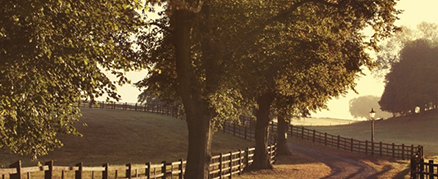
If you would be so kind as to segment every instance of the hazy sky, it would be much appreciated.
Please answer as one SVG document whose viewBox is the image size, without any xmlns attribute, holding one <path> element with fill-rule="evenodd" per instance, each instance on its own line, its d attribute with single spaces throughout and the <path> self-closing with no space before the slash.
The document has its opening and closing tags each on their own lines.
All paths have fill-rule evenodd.
<svg viewBox="0 0 438 179">
<path fill-rule="evenodd" d="M 325 117 L 347 119 L 352 119 L 352 118 L 349 112 L 349 100 L 355 98 L 366 95 L 370 95 L 381 96 L 384 89 L 384 85 L 381 79 L 377 79 L 368 74 L 369 75 L 363 77 L 358 80 L 356 89 L 359 93 L 358 95 L 351 91 L 344 97 L 331 100 L 328 104 L 330 110 L 325 110 L 312 115 L 312 117 Z M 403 14 L 399 15 L 400 19 L 395 25 L 400 25 L 409 26 L 413 28 L 419 23 L 424 21 L 438 24 L 438 12 L 436 9 L 438 6 L 438 0 L 400 0 L 396 8 L 404 10 Z M 136 103 L 139 91 L 131 85 L 124 85 L 123 87 L 119 87 L 118 90 L 122 97 L 122 101 Z M 144 78 L 146 72 L 128 72 L 128 77 L 132 82 L 136 82 Z"/>
<path fill-rule="evenodd" d="M 349 100 L 362 96 L 367 95 L 374 95 L 380 97 L 384 90 L 384 86 L 383 79 L 375 79 L 372 75 L 368 75 L 361 78 L 357 81 L 358 85 L 356 89 L 359 93 L 349 92 L 346 97 L 331 100 L 328 104 L 330 110 L 325 110 L 312 115 L 314 117 L 328 117 L 332 118 L 353 119 L 349 112 Z M 396 25 L 401 26 L 406 26 L 414 28 L 416 27 L 416 25 L 424 21 L 438 24 L 438 12 L 436 8 L 438 5 L 438 0 L 400 0 L 397 5 L 397 9 L 402 9 L 404 10 L 403 14 L 399 15 L 400 19 L 396 23 Z"/>
</svg>

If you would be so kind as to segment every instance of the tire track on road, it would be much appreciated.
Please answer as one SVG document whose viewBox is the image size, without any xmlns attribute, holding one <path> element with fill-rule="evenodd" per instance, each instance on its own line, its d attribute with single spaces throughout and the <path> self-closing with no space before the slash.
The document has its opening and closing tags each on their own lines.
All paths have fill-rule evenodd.
<svg viewBox="0 0 438 179">
<path fill-rule="evenodd" d="M 353 178 L 368 179 L 376 178 L 377 170 L 370 166 L 362 162 L 346 157 L 310 147 L 288 141 L 288 146 L 290 150 L 300 153 L 312 158 L 325 164 L 331 168 L 331 173 L 327 176 L 323 179 L 336 179 Z"/>
</svg>

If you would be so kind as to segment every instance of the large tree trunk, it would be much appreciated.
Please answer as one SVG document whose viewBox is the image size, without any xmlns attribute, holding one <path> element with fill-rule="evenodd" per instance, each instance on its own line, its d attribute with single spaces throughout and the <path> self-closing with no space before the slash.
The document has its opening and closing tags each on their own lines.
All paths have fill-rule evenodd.
<svg viewBox="0 0 438 179">
<path fill-rule="evenodd" d="M 254 156 L 253 159 L 253 163 L 249 169 L 251 170 L 268 169 L 272 169 L 273 167 L 270 162 L 270 158 L 268 154 L 267 145 L 268 147 L 269 125 L 270 120 L 269 116 L 270 112 L 270 107 L 274 99 L 275 95 L 274 93 L 265 93 L 260 96 L 257 100 L 258 107 L 260 107 L 256 110 L 256 114 L 257 122 L 256 120 L 255 143 L 256 143 Z"/>
<path fill-rule="evenodd" d="M 191 114 L 195 113 L 195 116 L 191 117 L 187 116 L 187 120 L 189 140 L 186 170 L 184 178 L 188 178 L 199 179 L 208 178 L 209 167 L 211 156 L 211 144 L 212 132 L 211 117 L 206 111 L 200 112 L 200 108 L 206 108 L 204 107 L 199 107 L 196 109 L 186 109 L 186 111 L 191 110 Z"/>
<path fill-rule="evenodd" d="M 211 116 L 209 112 L 207 103 L 202 96 L 202 93 L 199 89 L 199 84 L 194 77 L 190 55 L 191 54 L 190 47 L 191 49 L 190 35 L 194 19 L 194 13 L 184 9 L 180 10 L 175 10 L 171 20 L 172 32 L 175 50 L 176 63 L 176 67 L 179 89 L 184 107 L 189 133 L 187 161 L 185 174 L 185 178 L 194 179 L 201 179 L 208 178 L 208 169 L 211 156 L 211 137 L 212 133 L 211 126 Z"/>
<path fill-rule="evenodd" d="M 278 118 L 277 129 L 277 155 L 291 155 L 291 153 L 287 145 L 287 130 L 289 126 L 289 125 L 288 121 L 287 123 L 284 116 L 280 114 L 279 113 L 277 120 Z"/>
</svg>

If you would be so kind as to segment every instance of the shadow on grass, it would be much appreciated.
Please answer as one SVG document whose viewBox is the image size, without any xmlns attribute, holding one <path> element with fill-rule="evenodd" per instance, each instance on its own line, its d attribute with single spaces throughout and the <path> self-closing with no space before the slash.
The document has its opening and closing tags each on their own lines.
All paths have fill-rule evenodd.
<svg viewBox="0 0 438 179">
<path fill-rule="evenodd" d="M 393 167 L 389 165 L 387 165 L 383 167 L 382 171 L 379 172 L 370 176 L 369 178 L 371 179 L 372 178 L 378 178 L 378 176 L 380 176 L 384 174 L 392 169 L 393 169 Z M 400 177 L 396 177 L 394 178 L 398 178 Z"/>
<path fill-rule="evenodd" d="M 281 155 L 277 156 L 277 160 L 275 164 L 282 165 L 286 165 L 303 164 L 308 164 L 319 163 L 319 162 L 313 159 L 298 153 L 291 151 L 292 154 L 290 155 Z"/>
</svg>

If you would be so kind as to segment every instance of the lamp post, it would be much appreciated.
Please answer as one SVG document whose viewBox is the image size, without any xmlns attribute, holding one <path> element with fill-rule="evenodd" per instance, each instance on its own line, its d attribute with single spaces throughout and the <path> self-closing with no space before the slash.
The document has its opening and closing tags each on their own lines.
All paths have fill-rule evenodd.
<svg viewBox="0 0 438 179">
<path fill-rule="evenodd" d="M 373 109 L 373 107 L 369 113 L 371 120 L 371 142 L 374 143 L 374 124 L 375 122 L 374 117 L 376 113 Z"/>
</svg>

